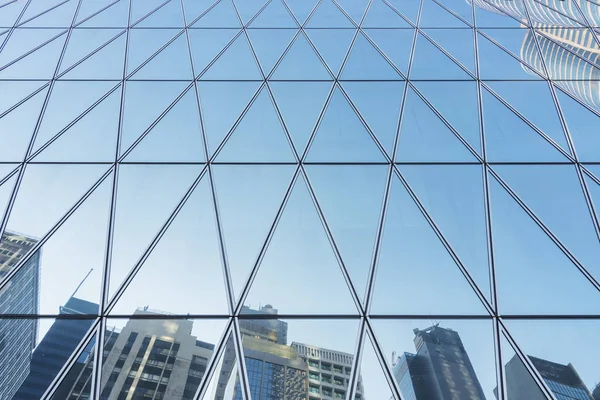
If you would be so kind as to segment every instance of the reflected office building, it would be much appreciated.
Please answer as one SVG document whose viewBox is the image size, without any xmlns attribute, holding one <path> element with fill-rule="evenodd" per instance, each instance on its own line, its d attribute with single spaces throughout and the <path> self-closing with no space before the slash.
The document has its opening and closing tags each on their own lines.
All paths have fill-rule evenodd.
<svg viewBox="0 0 600 400">
<path fill-rule="evenodd" d="M 572 364 L 564 365 L 534 357 L 528 356 L 531 362 L 548 387 L 557 399 L 562 400 L 594 400 L 594 399 Z M 522 362 L 516 354 L 505 366 L 506 386 L 507 396 L 508 400 L 546 400 L 546 396 L 542 393 Z M 497 389 L 493 391 L 498 399 Z"/>
<path fill-rule="evenodd" d="M 2 318 L 0 322 L 0 376 L 2 380 L 0 387 L 0 399 L 12 399 L 15 393 L 29 374 L 32 352 L 36 345 L 37 329 L 37 320 L 33 318 L 18 319 Z M 0 314 L 25 315 L 34 315 L 38 313 L 38 291 L 40 268 L 40 253 L 39 251 L 27 261 L 13 278 L 0 289 Z M 0 242 L 0 281 L 6 276 L 13 271 L 20 261 L 38 241 L 32 238 L 17 233 L 5 232 Z"/>
<path fill-rule="evenodd" d="M 414 341 L 417 354 L 405 353 L 395 362 L 393 371 L 396 379 L 399 384 L 405 400 L 452 400 L 459 399 L 482 400 L 486 399 L 473 367 L 459 335 L 456 331 L 435 325 L 423 330 L 414 329 L 415 336 Z"/>
</svg>

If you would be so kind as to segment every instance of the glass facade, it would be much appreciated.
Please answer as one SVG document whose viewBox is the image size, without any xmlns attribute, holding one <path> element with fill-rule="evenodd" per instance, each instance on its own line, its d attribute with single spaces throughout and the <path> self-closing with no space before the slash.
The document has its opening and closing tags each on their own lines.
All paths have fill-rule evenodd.
<svg viewBox="0 0 600 400">
<path fill-rule="evenodd" d="M 0 400 L 235 400 L 495 400 L 600 400 L 600 116 L 600 0 L 0 0 Z"/>
</svg>

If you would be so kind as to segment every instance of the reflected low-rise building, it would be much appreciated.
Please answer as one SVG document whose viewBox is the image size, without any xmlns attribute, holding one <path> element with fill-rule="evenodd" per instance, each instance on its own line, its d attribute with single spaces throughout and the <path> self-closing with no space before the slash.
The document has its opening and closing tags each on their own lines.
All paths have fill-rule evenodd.
<svg viewBox="0 0 600 400">
<path fill-rule="evenodd" d="M 485 395 L 460 337 L 456 331 L 435 325 L 424 330 L 414 329 L 415 336 L 414 341 L 417 352 L 416 354 L 404 353 L 394 365 L 394 375 L 401 389 L 407 400 L 451 400 L 458 399 L 485 400 Z"/>
<path fill-rule="evenodd" d="M 0 323 L 0 375 L 1 379 L 0 392 L 0 399 L 11 399 L 29 374 L 32 354 L 37 340 L 37 318 L 1 318 Z M 19 315 L 34 315 L 38 313 L 38 299 L 40 268 L 40 251 L 33 255 L 29 259 L 14 276 L 0 291 L 0 314 Z M 11 272 L 38 241 L 32 238 L 17 233 L 5 232 L 0 241 L 0 281 Z"/>
<path fill-rule="evenodd" d="M 546 384 L 558 400 L 594 400 L 591 394 L 583 382 L 572 364 L 564 365 L 531 356 L 527 356 Z M 505 366 L 506 388 L 508 399 L 513 400 L 544 400 L 546 399 L 520 359 L 516 354 Z M 498 397 L 496 389 L 495 391 L 496 397 Z"/>
</svg>

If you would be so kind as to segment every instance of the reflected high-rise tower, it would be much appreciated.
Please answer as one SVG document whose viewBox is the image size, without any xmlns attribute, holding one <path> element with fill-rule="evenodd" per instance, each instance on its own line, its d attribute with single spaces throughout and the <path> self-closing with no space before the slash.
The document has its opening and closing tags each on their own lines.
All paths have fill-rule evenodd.
<svg viewBox="0 0 600 400">
<path fill-rule="evenodd" d="M 424 330 L 414 329 L 415 336 L 414 341 L 417 352 L 416 354 L 404 353 L 394 366 L 394 374 L 406 399 L 407 400 L 445 400 L 462 399 L 485 400 L 485 396 L 465 348 L 458 333 L 450 329 L 435 325 Z"/>
<path fill-rule="evenodd" d="M 0 376 L 2 380 L 0 387 L 0 399 L 11 399 L 29 373 L 32 353 L 36 343 L 37 329 L 37 320 L 33 318 L 13 319 L 4 317 L 0 322 Z M 35 315 L 38 311 L 38 291 L 40 268 L 40 253 L 36 252 L 25 264 L 21 269 L 0 291 L 0 314 L 8 314 Z M 38 241 L 16 233 L 5 232 L 0 242 L 0 280 L 10 272 Z"/>
</svg>

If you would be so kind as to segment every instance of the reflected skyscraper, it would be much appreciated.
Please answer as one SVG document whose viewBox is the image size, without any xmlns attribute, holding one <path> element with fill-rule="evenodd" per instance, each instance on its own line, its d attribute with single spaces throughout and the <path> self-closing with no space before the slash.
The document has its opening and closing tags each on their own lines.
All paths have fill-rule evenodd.
<svg viewBox="0 0 600 400">
<path fill-rule="evenodd" d="M 598 383 L 593 391 L 593 396 L 594 400 L 600 400 L 600 382 L 599 385 Z"/>
<path fill-rule="evenodd" d="M 0 322 L 0 375 L 2 379 L 2 385 L 0 385 L 0 399 L 11 399 L 29 373 L 32 352 L 36 345 L 37 329 L 37 320 L 33 318 L 13 319 L 4 317 Z M 40 252 L 38 251 L 25 263 L 21 269 L 0 291 L 0 314 L 8 314 L 35 315 L 38 311 L 38 291 L 40 268 Z M 10 272 L 37 242 L 37 240 L 20 234 L 5 232 L 0 242 L 0 280 Z"/>
<path fill-rule="evenodd" d="M 534 357 L 529 356 L 531 362 L 555 396 L 560 399 L 593 400 L 592 395 L 583 382 L 572 364 L 564 365 Z M 516 354 L 505 366 L 506 386 L 508 400 L 545 400 L 546 398 L 542 393 L 522 362 Z M 497 397 L 497 389 L 495 393 Z"/>
<path fill-rule="evenodd" d="M 93 319 L 62 319 L 58 318 L 53 324 L 35 349 L 31 358 L 30 371 L 27 377 L 13 398 L 15 400 L 36 400 L 40 399 L 55 377 L 79 344 L 93 323 Z M 94 314 L 98 313 L 98 305 L 77 298 L 71 297 L 65 305 L 60 310 L 60 315 Z"/>
<path fill-rule="evenodd" d="M 462 399 L 485 400 L 485 396 L 465 348 L 458 333 L 450 329 L 435 325 L 423 330 L 414 329 L 415 336 L 414 341 L 417 352 L 416 354 L 404 353 L 394 365 L 394 374 L 407 400 L 455 400 Z"/>
</svg>

